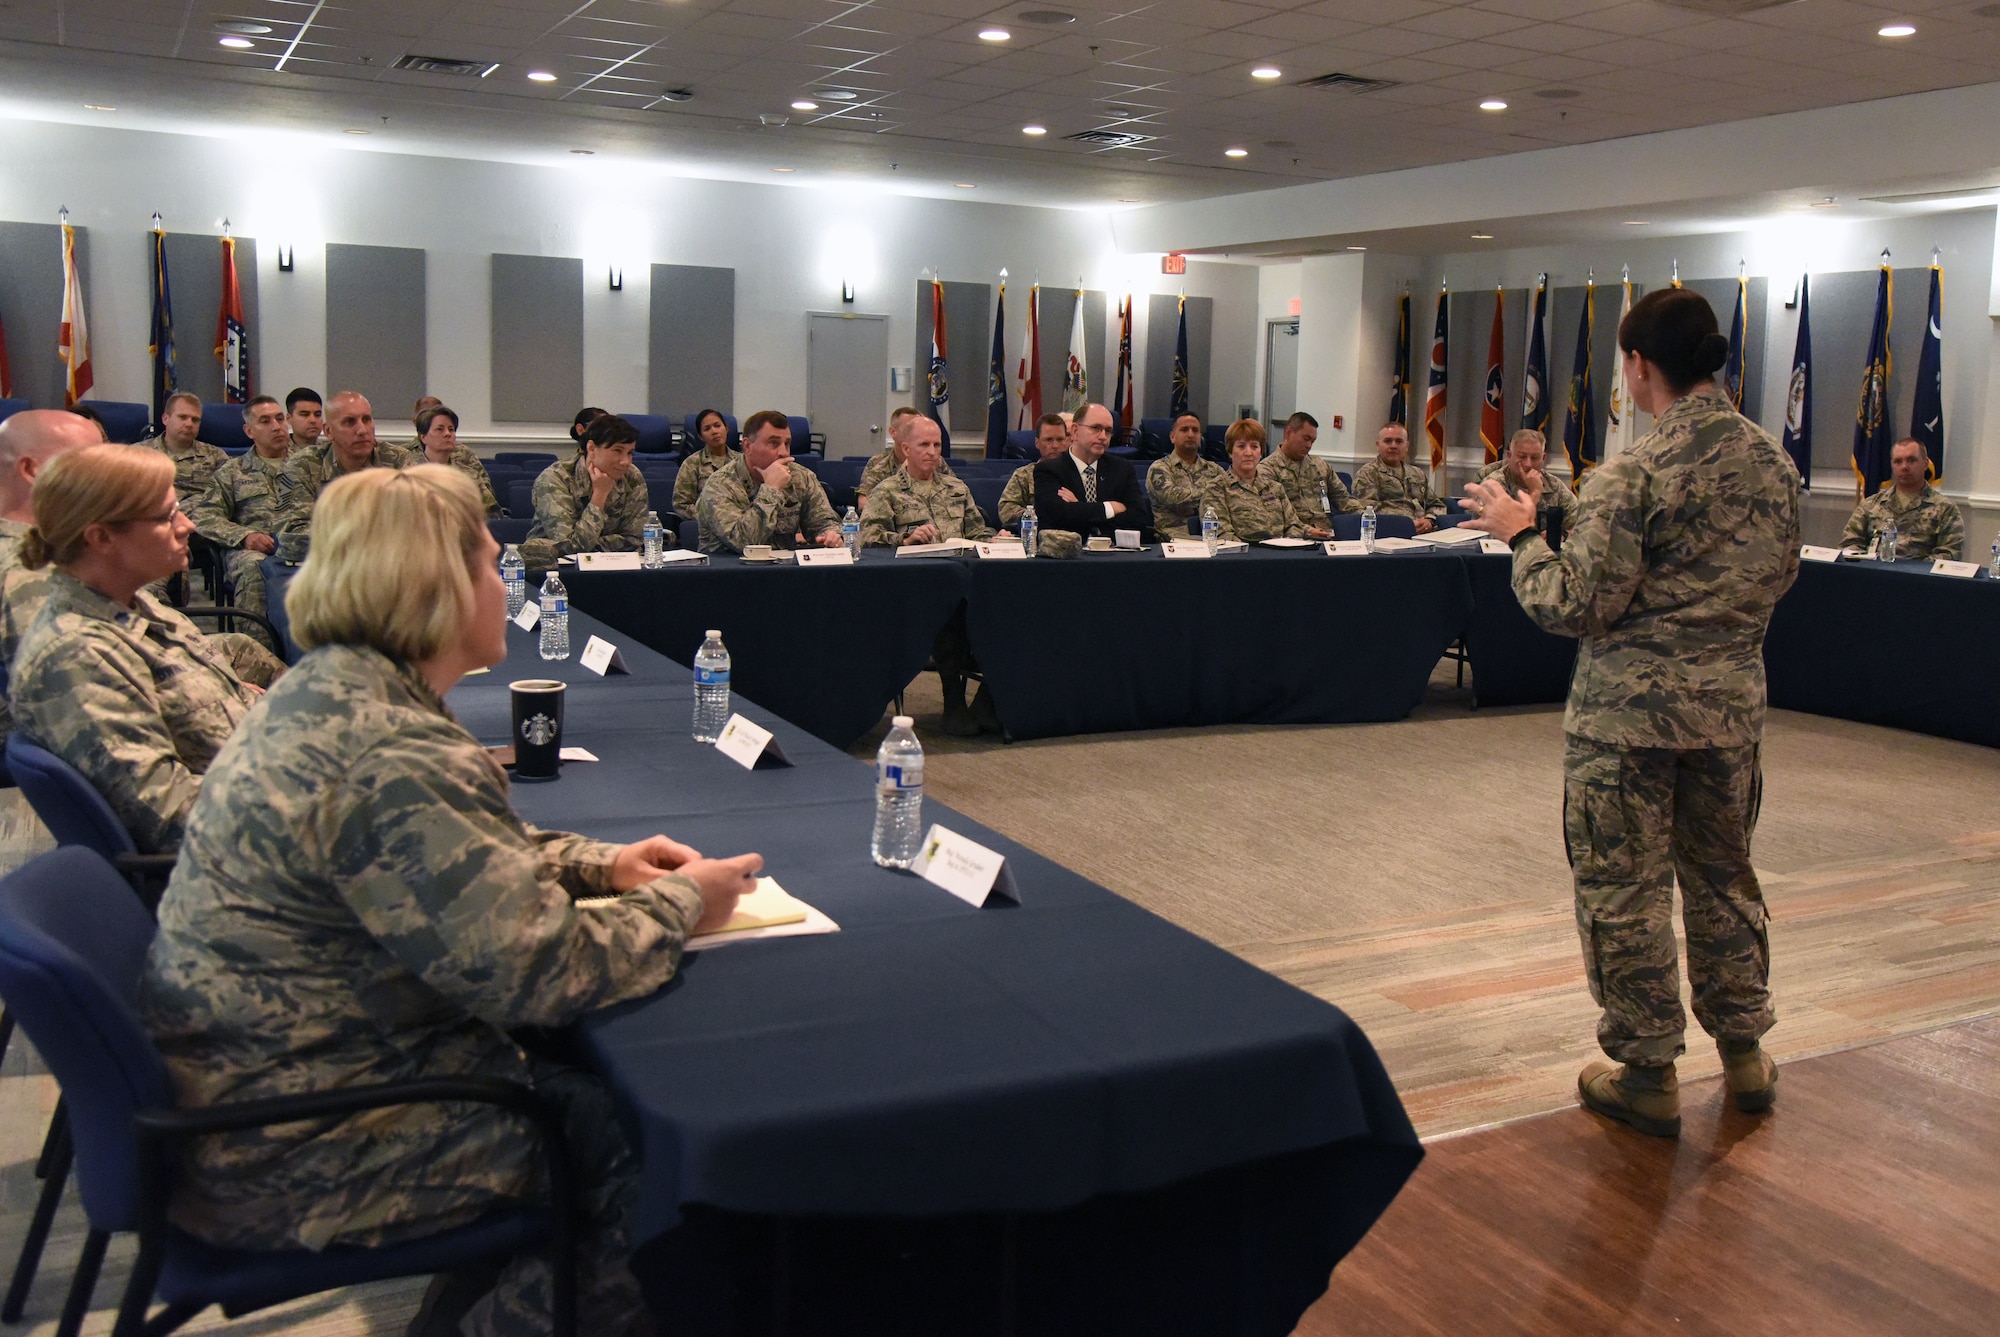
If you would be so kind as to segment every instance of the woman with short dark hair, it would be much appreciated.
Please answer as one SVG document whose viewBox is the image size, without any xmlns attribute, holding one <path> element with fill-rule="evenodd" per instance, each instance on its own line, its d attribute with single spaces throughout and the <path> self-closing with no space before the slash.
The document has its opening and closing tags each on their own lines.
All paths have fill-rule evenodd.
<svg viewBox="0 0 2000 1337">
<path fill-rule="evenodd" d="M 425 461 L 453 468 L 471 478 L 479 490 L 482 507 L 489 518 L 501 516 L 502 508 L 491 485 L 490 478 L 477 454 L 458 442 L 459 417 L 449 406 L 438 405 L 421 410 L 414 419 L 418 434 L 417 442 Z"/>
</svg>

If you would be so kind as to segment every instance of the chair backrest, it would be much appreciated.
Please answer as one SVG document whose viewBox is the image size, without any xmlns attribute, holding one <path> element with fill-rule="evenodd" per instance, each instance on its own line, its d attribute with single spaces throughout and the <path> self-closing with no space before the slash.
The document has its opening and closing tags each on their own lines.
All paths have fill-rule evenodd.
<svg viewBox="0 0 2000 1337">
<path fill-rule="evenodd" d="M 1377 514 L 1377 536 L 1381 538 L 1394 537 L 1412 539 L 1415 535 L 1415 522 L 1411 517 L 1389 514 Z M 1358 540 L 1361 535 L 1361 515 L 1357 513 L 1332 515 L 1332 528 L 1335 538 L 1341 540 Z"/>
<path fill-rule="evenodd" d="M 674 423 L 668 415 L 644 414 L 621 414 L 639 433 L 634 453 L 641 455 L 666 453 L 674 449 L 673 434 Z"/>
<path fill-rule="evenodd" d="M 492 518 L 487 521 L 488 527 L 496 542 L 502 545 L 517 544 L 525 540 L 532 525 L 532 518 Z"/>
<path fill-rule="evenodd" d="M 557 455 L 548 453 L 536 452 L 496 452 L 492 458 L 494 462 L 512 465 L 518 468 L 532 468 L 538 473 L 557 462 Z"/>
<path fill-rule="evenodd" d="M 30 741 L 18 731 L 10 735 L 5 746 L 9 770 L 38 817 L 62 846 L 85 846 L 107 859 L 135 852 L 136 846 L 129 832 L 107 802 L 81 774 L 61 758 Z"/>
<path fill-rule="evenodd" d="M 245 431 L 244 406 L 239 404 L 219 403 L 203 403 L 200 427 L 197 433 L 198 439 L 221 448 L 247 447 L 249 443 Z"/>
<path fill-rule="evenodd" d="M 698 551 L 700 547 L 699 532 L 699 524 L 697 520 L 684 518 L 679 522 L 679 538 L 681 548 L 691 551 Z"/>
<path fill-rule="evenodd" d="M 132 1116 L 137 1109 L 174 1105 L 174 1091 L 167 1068 L 130 1006 L 156 927 L 126 881 L 94 851 L 71 847 L 44 854 L 0 880 L 0 995 L 60 1084 L 77 1153 L 74 1168 L 92 1227 L 113 1232 L 137 1228 L 140 1176 Z"/>
<path fill-rule="evenodd" d="M 141 441 L 151 424 L 151 410 L 147 404 L 121 401 L 85 400 L 102 419 L 108 439 L 112 442 L 130 444 Z"/>
<path fill-rule="evenodd" d="M 989 525 L 997 528 L 999 524 L 998 503 L 1007 481 L 1006 477 L 979 477 L 966 480 L 969 491 Z"/>
<path fill-rule="evenodd" d="M 1039 453 L 1035 443 L 1036 433 L 1032 430 L 1016 430 L 1008 430 L 1002 452 L 1002 457 L 1012 460 L 1034 460 L 1039 458 Z"/>
<path fill-rule="evenodd" d="M 0 398 L 0 423 L 15 413 L 30 409 L 32 405 L 31 401 L 23 398 Z"/>
<path fill-rule="evenodd" d="M 532 519 L 534 515 L 533 498 L 534 478 L 518 478 L 508 488 L 504 503 L 511 517 Z"/>
<path fill-rule="evenodd" d="M 800 415 L 788 415 L 788 421 L 791 433 L 791 450 L 795 455 L 811 453 L 812 449 L 810 427 L 808 418 Z"/>
</svg>

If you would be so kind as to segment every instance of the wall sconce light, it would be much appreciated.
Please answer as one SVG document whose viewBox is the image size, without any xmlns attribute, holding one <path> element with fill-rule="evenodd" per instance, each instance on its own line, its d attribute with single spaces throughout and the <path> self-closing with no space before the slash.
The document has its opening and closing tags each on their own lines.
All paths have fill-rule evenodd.
<svg viewBox="0 0 2000 1337">
<path fill-rule="evenodd" d="M 609 268 L 609 290 L 615 292 L 621 292 L 623 287 L 622 268 L 614 265 Z"/>
<path fill-rule="evenodd" d="M 277 267 L 279 272 L 288 273 L 294 272 L 295 264 L 294 249 L 292 245 L 281 243 L 277 249 Z"/>
<path fill-rule="evenodd" d="M 848 279 L 843 279 L 841 289 L 841 300 L 843 304 L 852 304 L 856 300 L 854 283 Z"/>
</svg>

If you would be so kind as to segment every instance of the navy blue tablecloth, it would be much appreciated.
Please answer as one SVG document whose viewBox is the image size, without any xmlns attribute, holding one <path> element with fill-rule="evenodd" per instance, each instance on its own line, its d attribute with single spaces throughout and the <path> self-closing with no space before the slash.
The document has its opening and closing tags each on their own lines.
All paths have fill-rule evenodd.
<svg viewBox="0 0 2000 1337">
<path fill-rule="evenodd" d="M 1520 606 L 1512 587 L 1512 556 L 1480 553 L 1475 550 L 1463 555 L 1471 589 L 1472 611 L 1466 627 L 1467 656 L 1478 706 L 1504 706 L 1558 702 L 1566 700 L 1577 651 L 1576 639 L 1552 635 L 1534 624 Z"/>
</svg>

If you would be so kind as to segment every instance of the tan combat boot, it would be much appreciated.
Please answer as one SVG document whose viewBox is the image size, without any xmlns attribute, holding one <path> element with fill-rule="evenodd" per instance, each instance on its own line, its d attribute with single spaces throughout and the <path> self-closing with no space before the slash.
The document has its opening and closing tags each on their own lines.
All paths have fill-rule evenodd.
<svg viewBox="0 0 2000 1337">
<path fill-rule="evenodd" d="M 1745 1046 L 1732 1042 L 1717 1042 L 1723 1063 L 1726 1084 L 1741 1112 L 1755 1113 L 1768 1110 L 1775 1101 L 1775 1089 L 1778 1074 L 1775 1064 L 1764 1052 L 1755 1040 Z"/>
<path fill-rule="evenodd" d="M 1680 1135 L 1681 1125 L 1677 1074 L 1672 1064 L 1662 1068 L 1642 1068 L 1616 1065 L 1600 1060 L 1588 1064 L 1579 1075 L 1578 1086 L 1581 1103 L 1590 1110 L 1622 1122 L 1649 1135 L 1672 1138 Z"/>
</svg>

